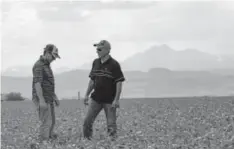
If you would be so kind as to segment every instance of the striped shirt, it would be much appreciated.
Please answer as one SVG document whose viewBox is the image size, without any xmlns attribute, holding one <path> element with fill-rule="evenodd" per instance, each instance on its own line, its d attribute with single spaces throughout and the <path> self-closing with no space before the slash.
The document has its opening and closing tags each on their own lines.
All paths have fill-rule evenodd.
<svg viewBox="0 0 234 149">
<path fill-rule="evenodd" d="M 46 102 L 48 103 L 52 103 L 53 101 L 53 97 L 55 94 L 54 92 L 55 88 L 54 77 L 53 72 L 51 68 L 49 63 L 45 60 L 44 60 L 42 56 L 41 56 L 39 60 L 35 63 L 32 70 L 33 74 L 32 88 L 32 92 L 33 100 L 39 101 L 39 99 L 36 92 L 35 85 L 37 82 L 41 83 L 42 90 L 43 94 L 43 98 L 44 97 Z"/>
<path fill-rule="evenodd" d="M 90 97 L 94 98 L 92 99 L 100 103 L 112 103 L 114 99 L 116 92 L 116 83 L 122 81 L 120 82 L 125 81 L 125 79 L 120 65 L 116 60 L 111 57 L 108 60 L 103 63 L 101 63 L 101 59 L 99 58 L 95 59 L 93 62 L 92 68 L 90 72 L 89 76 L 93 81 L 94 79 L 94 90 Z"/>
</svg>

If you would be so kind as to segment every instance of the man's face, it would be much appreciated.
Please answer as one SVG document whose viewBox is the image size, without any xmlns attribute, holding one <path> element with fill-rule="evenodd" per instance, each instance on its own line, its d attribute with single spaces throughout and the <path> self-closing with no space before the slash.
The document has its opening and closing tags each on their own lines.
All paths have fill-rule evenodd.
<svg viewBox="0 0 234 149">
<path fill-rule="evenodd" d="M 109 53 L 109 49 L 104 48 L 104 47 L 99 46 L 95 49 L 97 50 L 98 57 L 101 58 L 103 57 Z"/>
<path fill-rule="evenodd" d="M 47 52 L 45 56 L 47 61 L 50 63 L 56 59 L 52 54 L 53 53 Z"/>
<path fill-rule="evenodd" d="M 50 63 L 55 60 L 56 60 L 57 56 L 56 58 L 57 49 L 54 45 L 52 52 L 47 52 L 46 54 L 46 58 L 49 63 Z"/>
</svg>

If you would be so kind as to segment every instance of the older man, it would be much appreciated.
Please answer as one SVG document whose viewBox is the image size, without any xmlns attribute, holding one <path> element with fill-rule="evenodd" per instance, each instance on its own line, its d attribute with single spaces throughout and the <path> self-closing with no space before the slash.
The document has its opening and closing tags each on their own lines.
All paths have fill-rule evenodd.
<svg viewBox="0 0 234 149">
<path fill-rule="evenodd" d="M 84 121 L 83 128 L 84 137 L 91 140 L 92 134 L 92 126 L 95 119 L 101 110 L 104 109 L 107 121 L 107 128 L 109 136 L 114 139 L 116 136 L 117 127 L 116 122 L 116 110 L 119 106 L 119 100 L 122 88 L 122 83 L 125 79 L 122 71 L 120 65 L 117 60 L 116 60 L 110 56 L 111 44 L 106 40 L 101 40 L 100 42 L 94 45 L 98 54 L 98 58 L 93 61 L 92 67 L 91 71 L 89 75 L 90 79 L 84 102 L 85 105 L 88 105 L 89 96 L 92 91 L 91 99 L 86 117 Z"/>
<path fill-rule="evenodd" d="M 33 101 L 36 106 L 37 110 L 39 114 L 39 120 L 41 121 L 40 128 L 40 139 L 41 141 L 45 141 L 49 139 L 50 138 L 56 138 L 57 136 L 53 131 L 55 123 L 55 117 L 54 104 L 59 107 L 59 101 L 55 93 L 55 88 L 54 77 L 53 72 L 50 66 L 51 62 L 53 62 L 56 58 L 60 58 L 57 47 L 53 44 L 49 44 L 44 48 L 44 52 L 36 62 L 33 67 L 32 72 L 33 70 L 33 74 L 32 91 Z"/>
</svg>

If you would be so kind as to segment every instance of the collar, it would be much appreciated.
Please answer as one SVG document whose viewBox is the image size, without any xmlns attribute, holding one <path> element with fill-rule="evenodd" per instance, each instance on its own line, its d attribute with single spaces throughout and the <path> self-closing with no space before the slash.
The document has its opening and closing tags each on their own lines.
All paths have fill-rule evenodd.
<svg viewBox="0 0 234 149">
<path fill-rule="evenodd" d="M 46 65 L 50 65 L 50 64 L 43 56 L 42 54 L 39 59 L 39 60 L 45 64 Z"/>
<path fill-rule="evenodd" d="M 109 55 L 108 59 L 107 59 L 103 62 L 101 61 L 101 57 L 100 60 L 101 65 L 102 64 L 107 63 L 112 59 L 111 55 Z"/>
</svg>

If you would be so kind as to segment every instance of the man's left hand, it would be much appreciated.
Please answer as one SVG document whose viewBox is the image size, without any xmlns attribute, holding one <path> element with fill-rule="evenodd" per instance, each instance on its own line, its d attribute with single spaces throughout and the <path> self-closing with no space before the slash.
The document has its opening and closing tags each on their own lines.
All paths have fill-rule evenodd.
<svg viewBox="0 0 234 149">
<path fill-rule="evenodd" d="M 55 105 L 58 107 L 60 104 L 60 102 L 57 98 L 55 101 Z"/>
<path fill-rule="evenodd" d="M 39 101 L 36 99 L 31 100 L 33 101 L 36 111 L 39 111 Z"/>
<path fill-rule="evenodd" d="M 55 105 L 58 107 L 60 105 L 60 101 L 58 99 L 56 95 L 54 98 Z"/>
<path fill-rule="evenodd" d="M 120 107 L 119 100 L 115 99 L 112 103 L 112 108 L 119 108 Z"/>
</svg>

